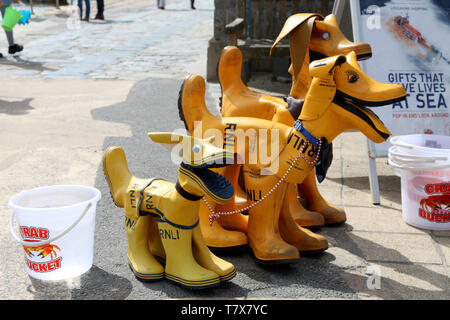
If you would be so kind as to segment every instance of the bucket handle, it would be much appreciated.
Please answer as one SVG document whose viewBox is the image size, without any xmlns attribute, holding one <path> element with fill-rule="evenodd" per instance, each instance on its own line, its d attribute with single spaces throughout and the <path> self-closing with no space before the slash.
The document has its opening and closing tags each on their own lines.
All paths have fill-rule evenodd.
<svg viewBox="0 0 450 320">
<path fill-rule="evenodd" d="M 33 247 L 42 246 L 55 241 L 63 236 L 69 232 L 79 223 L 89 210 L 91 208 L 92 204 L 90 201 L 87 206 L 77 220 L 65 230 L 63 232 L 56 236 L 52 238 L 39 242 L 31 242 L 25 241 L 19 238 L 15 232 L 14 229 L 13 220 L 14 222 L 15 213 L 13 209 L 10 218 L 10 230 L 12 235 L 15 239 L 18 242 L 24 246 L 31 247 Z"/>
</svg>

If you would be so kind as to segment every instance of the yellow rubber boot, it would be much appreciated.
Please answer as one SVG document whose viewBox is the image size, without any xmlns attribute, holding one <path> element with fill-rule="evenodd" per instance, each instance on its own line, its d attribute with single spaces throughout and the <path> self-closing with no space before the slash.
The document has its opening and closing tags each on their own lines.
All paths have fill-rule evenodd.
<svg viewBox="0 0 450 320">
<path fill-rule="evenodd" d="M 326 238 L 307 229 L 301 227 L 296 224 L 288 210 L 281 210 L 279 222 L 279 231 L 283 239 L 288 243 L 296 247 L 300 251 L 300 255 L 306 253 L 311 254 L 320 253 L 328 248 L 328 242 Z"/>
<path fill-rule="evenodd" d="M 325 224 L 325 220 L 323 216 L 319 213 L 314 211 L 310 211 L 304 208 L 300 203 L 298 197 L 297 186 L 294 184 L 288 184 L 285 197 L 283 201 L 283 210 L 289 212 L 296 223 L 300 226 L 311 229 L 318 228 Z"/>
<path fill-rule="evenodd" d="M 148 245 L 149 249 L 152 254 L 159 262 L 164 263 L 165 263 L 166 256 L 159 232 L 157 221 L 157 219 L 151 219 L 150 222 L 149 230 L 148 235 Z"/>
<path fill-rule="evenodd" d="M 316 178 L 313 170 L 306 178 L 302 184 L 298 186 L 298 190 L 300 195 L 308 200 L 308 209 L 319 212 L 323 216 L 325 225 L 335 225 L 343 223 L 346 221 L 346 214 L 344 209 L 338 207 L 330 203 L 324 199 L 317 188 Z"/>
<path fill-rule="evenodd" d="M 236 274 L 236 270 L 234 265 L 218 257 L 211 252 L 208 248 L 203 238 L 202 233 L 198 226 L 193 229 L 193 254 L 197 262 L 203 267 L 218 274 L 221 282 L 228 281 L 232 279 Z"/>
<path fill-rule="evenodd" d="M 236 213 L 234 214 L 226 215 L 222 215 L 218 220 L 221 226 L 228 230 L 232 230 L 239 231 L 245 233 L 247 232 L 248 222 L 248 217 L 240 213 Z M 238 181 L 241 164 L 234 164 L 227 167 L 224 173 L 224 177 L 233 185 L 233 188 L 238 185 Z M 224 204 L 216 204 L 216 211 L 223 212 L 232 212 L 238 210 L 236 203 L 233 199 Z"/>
<path fill-rule="evenodd" d="M 150 252 L 148 245 L 148 236 L 150 229 L 151 220 L 155 220 L 156 218 L 149 216 L 143 216 L 136 218 L 132 218 L 126 217 L 125 227 L 128 239 L 128 261 L 130 267 L 137 279 L 147 282 L 155 281 L 164 279 L 164 269 L 158 261 L 153 256 Z"/>
<path fill-rule="evenodd" d="M 299 260 L 299 253 L 296 247 L 289 244 L 281 237 L 279 227 L 278 227 L 281 208 L 285 192 L 285 183 L 267 198 L 259 204 L 249 210 L 249 219 L 247 237 L 248 235 L 249 244 L 257 261 L 264 264 L 283 263 L 291 263 Z M 260 190 L 263 196 L 280 180 L 277 176 L 264 176 L 256 174 L 251 174 L 244 170 L 245 185 L 251 190 Z M 297 226 L 295 222 L 292 223 Z"/>
<path fill-rule="evenodd" d="M 208 247 L 221 250 L 222 249 L 232 250 L 237 249 L 248 244 L 248 242 L 246 234 L 238 231 L 226 230 L 220 225 L 218 221 L 214 221 L 210 226 L 209 217 L 211 213 L 206 205 L 202 199 L 200 202 L 199 211 L 200 227 L 204 240 Z M 217 212 L 215 204 L 209 197 L 205 196 L 206 199 L 214 209 Z"/>
<path fill-rule="evenodd" d="M 157 221 L 163 245 L 166 253 L 165 276 L 169 281 L 179 284 L 185 287 L 196 289 L 211 287 L 220 284 L 220 276 L 216 273 L 201 266 L 196 260 L 193 255 L 193 230 L 192 226 L 182 226 L 176 227 L 170 223 Z M 176 223 L 174 220 L 170 222 Z"/>
<path fill-rule="evenodd" d="M 129 171 L 125 155 L 123 149 L 119 147 L 112 147 L 107 149 L 103 157 L 103 168 L 104 174 L 110 188 L 111 195 L 115 204 L 119 207 L 125 208 L 125 224 L 128 241 L 128 260 L 130 267 L 137 278 L 143 281 L 154 281 L 164 279 L 164 269 L 158 261 L 153 256 L 150 251 L 148 243 L 151 226 L 155 219 L 150 216 L 137 216 L 136 202 L 131 202 L 128 196 L 128 187 L 132 184 L 145 184 L 147 180 L 135 178 Z"/>
</svg>

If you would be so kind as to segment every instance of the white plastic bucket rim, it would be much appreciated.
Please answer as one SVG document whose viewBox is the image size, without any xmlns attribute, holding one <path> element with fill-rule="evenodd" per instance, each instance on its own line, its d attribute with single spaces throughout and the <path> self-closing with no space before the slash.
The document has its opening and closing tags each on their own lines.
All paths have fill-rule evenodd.
<svg viewBox="0 0 450 320">
<path fill-rule="evenodd" d="M 392 137 L 389 141 L 393 146 L 390 147 L 388 151 L 388 164 L 397 169 L 412 170 L 429 170 L 444 169 L 450 167 L 450 140 L 448 136 L 423 134 L 412 134 L 410 135 L 401 135 Z M 433 140 L 442 144 L 445 148 L 436 148 L 417 145 L 419 143 L 423 143 L 424 140 Z"/>
<path fill-rule="evenodd" d="M 83 218 L 92 206 L 94 204 L 100 199 L 101 195 L 100 191 L 98 189 L 90 187 L 78 185 L 57 185 L 51 186 L 40 187 L 28 190 L 23 191 L 16 195 L 10 198 L 8 204 L 12 210 L 10 217 L 10 231 L 15 240 L 21 244 L 30 247 L 35 247 L 44 245 L 54 241 L 60 238 L 72 230 Z M 58 235 L 41 242 L 30 242 L 24 241 L 18 237 L 14 230 L 14 222 L 15 214 L 16 210 L 27 210 L 31 209 L 38 212 L 43 211 L 47 212 L 65 209 L 69 209 L 80 206 L 86 204 L 86 208 L 82 212 L 78 218 L 68 227 Z M 46 208 L 33 208 L 20 206 L 14 203 L 14 200 L 26 193 L 38 190 L 53 189 L 55 188 L 85 188 L 89 189 L 94 192 L 95 196 L 91 199 L 83 201 L 70 205 Z"/>
<path fill-rule="evenodd" d="M 450 168 L 450 158 L 445 156 L 436 156 L 432 155 L 428 156 L 424 155 L 415 155 L 407 154 L 400 152 L 402 150 L 397 146 L 391 146 L 388 151 L 388 163 L 393 167 L 398 169 L 411 170 L 432 170 Z"/>
<path fill-rule="evenodd" d="M 32 209 L 35 211 L 48 211 L 73 208 L 79 206 L 83 204 L 88 204 L 88 202 L 96 202 L 100 199 L 101 195 L 100 191 L 97 189 L 92 187 L 81 185 L 54 185 L 52 186 L 44 186 L 22 191 L 10 198 L 8 204 L 10 208 L 15 209 L 23 210 Z M 64 205 L 56 207 L 42 208 L 33 208 L 21 206 L 14 203 L 14 200 L 19 197 L 26 193 L 32 192 L 38 190 L 54 189 L 55 188 L 83 188 L 88 189 L 94 192 L 95 196 L 91 199 L 83 201 L 81 201 L 71 205 Z"/>
<path fill-rule="evenodd" d="M 424 138 L 436 139 L 443 140 L 447 140 L 450 138 L 447 136 L 440 135 L 420 134 L 413 134 L 409 135 L 404 135 L 394 136 L 389 139 L 389 143 L 390 143 L 394 146 L 404 148 L 408 150 L 412 150 L 417 151 L 421 154 L 425 153 L 426 154 L 438 154 L 444 156 L 450 156 L 450 146 L 447 148 L 434 148 L 430 147 L 422 146 L 408 142 L 406 141 L 415 140 L 420 140 Z"/>
</svg>

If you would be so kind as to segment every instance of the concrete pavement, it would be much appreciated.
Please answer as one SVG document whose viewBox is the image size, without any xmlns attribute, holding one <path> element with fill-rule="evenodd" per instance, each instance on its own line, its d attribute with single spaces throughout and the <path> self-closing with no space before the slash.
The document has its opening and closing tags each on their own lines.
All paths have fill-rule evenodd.
<svg viewBox="0 0 450 320">
<path fill-rule="evenodd" d="M 162 177 L 172 181 L 176 179 L 176 166 L 167 161 L 168 152 L 147 138 L 147 131 L 170 131 L 184 127 L 178 118 L 177 99 L 182 80 L 189 73 L 206 74 L 206 44 L 212 35 L 213 1 L 196 1 L 197 11 L 190 11 L 188 1 L 169 0 L 165 11 L 157 10 L 155 1 L 107 1 L 106 21 L 81 24 L 80 29 L 72 30 L 67 27 L 71 13 L 69 9 L 39 11 L 29 26 L 15 29 L 16 40 L 26 46 L 23 54 L 0 61 L 0 126 L 2 134 L 0 140 L 0 257 L 2 264 L 0 271 L 0 299 L 136 299 L 199 298 L 376 299 L 449 299 L 450 232 L 421 230 L 407 225 L 401 218 L 400 180 L 386 163 L 386 159 L 377 159 L 381 197 L 381 205 L 371 205 L 365 137 L 359 132 L 344 133 L 334 141 L 334 160 L 325 181 L 318 186 L 328 201 L 345 208 L 348 217 L 347 224 L 333 228 L 323 228 L 318 232 L 328 238 L 331 247 L 318 257 L 303 257 L 294 265 L 272 268 L 257 264 L 246 251 L 220 255 L 237 266 L 237 275 L 230 283 L 210 290 L 197 292 L 186 290 L 165 281 L 148 284 L 141 283 L 134 278 L 126 263 L 127 241 L 123 224 L 123 212 L 112 203 L 101 167 L 101 157 L 104 150 L 113 145 L 122 146 L 126 153 L 131 171 L 141 177 Z M 28 277 L 21 247 L 10 237 L 8 224 L 10 211 L 7 205 L 8 199 L 17 192 L 39 186 L 71 183 L 94 186 L 102 192 L 102 198 L 97 207 L 94 266 L 82 277 L 68 281 L 49 283 L 34 280 Z M 252 80 L 251 86 L 281 95 L 287 93 L 287 84 L 273 83 L 261 76 Z M 220 86 L 210 83 L 207 88 L 207 106 L 216 115 Z M 373 273 L 380 276 L 379 289 L 371 287 Z"/>
</svg>

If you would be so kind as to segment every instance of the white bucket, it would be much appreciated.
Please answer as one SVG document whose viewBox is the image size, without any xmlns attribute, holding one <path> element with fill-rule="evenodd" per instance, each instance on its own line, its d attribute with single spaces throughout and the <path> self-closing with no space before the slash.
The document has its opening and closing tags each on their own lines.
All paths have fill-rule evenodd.
<svg viewBox="0 0 450 320">
<path fill-rule="evenodd" d="M 413 226 L 420 228 L 434 230 L 450 230 L 450 136 L 422 134 L 414 134 L 392 137 L 390 142 L 393 146 L 389 148 L 388 157 L 388 163 L 396 169 L 396 172 L 401 178 L 402 216 L 404 221 Z"/>
<path fill-rule="evenodd" d="M 96 204 L 102 195 L 99 190 L 91 187 L 75 185 L 58 185 L 31 189 L 15 195 L 9 200 L 9 205 L 12 210 L 10 221 L 10 229 L 14 238 L 24 246 L 25 258 L 28 273 L 31 277 L 42 280 L 62 280 L 77 277 L 90 269 L 93 263 L 94 239 Z M 17 236 L 14 230 L 14 220 L 15 216 L 20 230 L 21 237 Z"/>
</svg>

